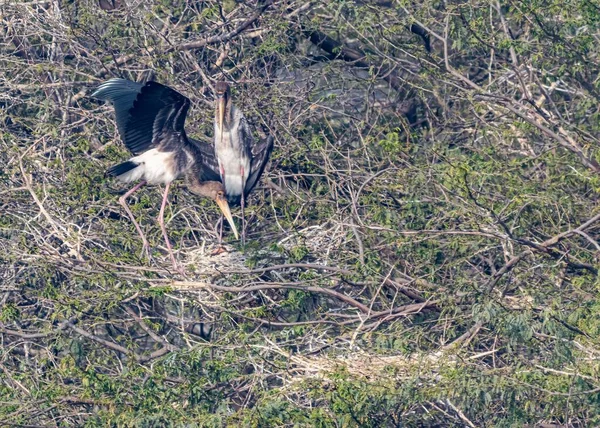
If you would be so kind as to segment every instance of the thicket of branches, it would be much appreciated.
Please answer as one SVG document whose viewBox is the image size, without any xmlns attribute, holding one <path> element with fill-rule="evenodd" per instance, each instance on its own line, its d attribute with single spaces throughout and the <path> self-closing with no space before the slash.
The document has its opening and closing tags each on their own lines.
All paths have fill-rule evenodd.
<svg viewBox="0 0 600 428">
<path fill-rule="evenodd" d="M 117 425 L 130 426 L 492 426 L 594 426 L 600 424 L 600 308 L 598 274 L 600 214 L 597 208 L 600 185 L 598 69 L 600 6 L 593 0 L 469 1 L 320 1 L 9 0 L 0 2 L 0 425 L 43 426 Z M 172 191 L 166 217 L 177 256 L 188 275 L 173 274 L 156 221 L 161 189 L 148 187 L 129 201 L 153 248 L 152 263 L 141 256 L 141 242 L 117 200 L 127 187 L 103 175 L 107 168 L 129 156 L 117 135 L 112 107 L 88 98 L 93 88 L 112 76 L 167 84 L 193 100 L 186 126 L 189 135 L 210 141 L 212 134 L 212 84 L 226 79 L 257 135 L 275 135 L 275 147 L 269 167 L 251 199 L 246 248 L 225 233 L 229 251 L 215 256 L 217 210 L 212 202 L 192 196 L 180 181 Z"/>
</svg>

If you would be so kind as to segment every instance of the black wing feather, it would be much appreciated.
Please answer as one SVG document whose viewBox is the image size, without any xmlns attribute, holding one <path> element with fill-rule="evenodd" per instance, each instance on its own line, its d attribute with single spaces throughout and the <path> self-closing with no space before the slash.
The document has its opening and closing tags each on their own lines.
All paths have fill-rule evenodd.
<svg viewBox="0 0 600 428">
<path fill-rule="evenodd" d="M 125 131 L 129 120 L 129 111 L 133 105 L 135 100 L 144 84 L 133 82 L 128 80 L 115 78 L 110 80 L 99 86 L 91 96 L 91 97 L 112 102 L 115 112 L 118 130 L 120 135 L 125 135 Z"/>
<path fill-rule="evenodd" d="M 273 137 L 269 136 L 266 140 L 262 141 L 256 140 L 251 131 L 247 119 L 242 114 L 240 125 L 238 129 L 240 142 L 242 147 L 240 149 L 246 151 L 245 155 L 250 158 L 250 172 L 246 181 L 244 189 L 244 196 L 248 196 L 257 184 L 265 168 L 273 148 Z M 240 196 L 228 195 L 229 201 L 234 203 L 239 203 Z"/>
<path fill-rule="evenodd" d="M 247 180 L 244 192 L 246 196 L 251 192 L 258 182 L 268 162 L 271 153 L 273 149 L 274 137 L 270 135 L 263 142 L 255 142 L 251 148 L 252 155 L 251 166 L 251 171 Z"/>
<path fill-rule="evenodd" d="M 107 170 L 107 175 L 117 177 L 128 172 L 129 171 L 137 167 L 139 164 L 135 162 L 129 161 L 127 161 L 120 164 L 116 165 L 112 167 Z"/>
<path fill-rule="evenodd" d="M 118 130 L 125 145 L 135 156 L 148 150 L 159 146 L 166 151 L 177 149 L 171 144 L 180 144 L 186 141 L 184 126 L 185 120 L 190 104 L 189 99 L 172 89 L 159 83 L 151 81 L 144 85 L 123 79 L 111 79 L 100 86 L 91 96 L 96 98 L 111 101 L 115 109 Z"/>
</svg>

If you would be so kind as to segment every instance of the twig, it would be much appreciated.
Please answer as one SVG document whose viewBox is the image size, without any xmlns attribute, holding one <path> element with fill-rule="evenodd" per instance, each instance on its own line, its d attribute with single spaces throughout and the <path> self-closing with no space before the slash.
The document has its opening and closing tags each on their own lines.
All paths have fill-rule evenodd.
<svg viewBox="0 0 600 428">
<path fill-rule="evenodd" d="M 141 317 L 137 315 L 133 309 L 127 305 L 124 305 L 126 312 L 132 316 L 136 321 L 141 328 L 151 337 L 157 342 L 163 343 L 161 344 L 170 351 L 175 351 L 180 349 L 178 346 L 171 344 L 165 339 L 156 334 L 144 321 Z"/>
<path fill-rule="evenodd" d="M 206 45 L 220 43 L 230 41 L 245 30 L 256 21 L 273 2 L 273 0 L 267 0 L 253 15 L 233 30 L 223 35 L 209 37 L 205 39 L 178 45 L 173 48 L 176 50 L 184 50 L 197 49 L 206 46 Z"/>
<path fill-rule="evenodd" d="M 221 286 L 204 282 L 188 281 L 174 281 L 169 284 L 169 286 L 179 289 L 191 289 L 204 288 L 235 293 L 240 293 L 276 289 L 296 289 L 328 295 L 343 301 L 365 313 L 369 313 L 369 307 L 344 294 L 331 289 L 313 286 L 304 286 L 300 284 L 296 285 L 286 285 L 266 283 L 263 285 L 259 285 L 247 287 L 237 287 Z"/>
<path fill-rule="evenodd" d="M 539 244 L 534 243 L 527 241 L 523 241 L 524 244 L 541 251 L 548 252 L 549 248 L 555 245 L 564 239 L 575 234 L 579 234 L 594 223 L 600 220 L 600 214 L 597 214 L 576 228 L 561 233 Z M 529 254 L 531 254 L 532 249 L 527 249 L 512 258 L 500 269 L 496 273 L 492 279 L 488 283 L 486 287 L 488 292 L 492 290 L 502 276 L 512 269 L 524 258 Z"/>
<path fill-rule="evenodd" d="M 293 268 L 306 269 L 323 270 L 342 274 L 343 275 L 352 275 L 353 273 L 351 271 L 333 266 L 322 265 L 316 264 L 312 264 L 293 263 L 289 264 L 275 265 L 269 267 L 259 268 L 248 270 L 240 270 L 238 271 L 234 270 L 230 271 L 229 269 L 226 273 L 233 273 L 246 274 L 261 273 L 276 270 L 280 270 Z"/>
<path fill-rule="evenodd" d="M 475 428 L 475 425 L 465 416 L 463 412 L 459 409 L 448 399 L 445 400 L 445 401 L 447 405 L 451 407 L 457 414 L 463 422 L 467 423 L 470 427 Z"/>
<path fill-rule="evenodd" d="M 142 363 L 152 360 L 164 355 L 170 351 L 165 347 L 164 347 L 152 353 L 147 356 L 140 356 L 133 352 L 122 346 L 106 340 L 101 338 L 82 329 L 76 326 L 72 322 L 68 322 L 66 326 L 82 336 L 92 340 L 105 346 L 115 351 L 122 353 L 126 355 L 131 355 L 137 362 Z"/>
</svg>

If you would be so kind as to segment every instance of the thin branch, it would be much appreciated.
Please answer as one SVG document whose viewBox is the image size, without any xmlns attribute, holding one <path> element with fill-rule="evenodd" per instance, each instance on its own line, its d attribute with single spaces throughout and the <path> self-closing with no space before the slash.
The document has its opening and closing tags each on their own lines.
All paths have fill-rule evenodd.
<svg viewBox="0 0 600 428">
<path fill-rule="evenodd" d="M 166 354 L 170 351 L 166 346 L 146 356 L 141 356 L 126 348 L 122 346 L 106 340 L 101 338 L 82 329 L 76 326 L 71 322 L 67 322 L 66 326 L 80 335 L 92 340 L 103 345 L 108 348 L 126 355 L 132 356 L 138 363 L 143 363 L 157 358 Z"/>
<path fill-rule="evenodd" d="M 331 289 L 313 286 L 304 286 L 300 284 L 296 285 L 286 285 L 267 283 L 263 285 L 259 285 L 247 287 L 239 287 L 221 286 L 204 282 L 188 281 L 174 281 L 168 285 L 178 289 L 191 289 L 206 288 L 221 291 L 236 293 L 243 293 L 255 291 L 282 289 L 295 289 L 327 295 L 334 297 L 358 309 L 364 313 L 369 313 L 369 307 L 344 294 Z"/>
<path fill-rule="evenodd" d="M 262 268 L 258 268 L 250 270 L 229 270 L 225 273 L 236 273 L 245 274 L 262 273 L 275 270 L 292 269 L 290 268 L 308 269 L 321 270 L 333 272 L 338 273 L 344 275 L 353 275 L 353 272 L 346 269 L 340 268 L 334 266 L 330 266 L 315 264 L 292 263 L 290 264 L 275 265 Z"/>
<path fill-rule="evenodd" d="M 162 343 L 164 347 L 170 351 L 175 351 L 180 349 L 178 346 L 171 344 L 164 338 L 156 334 L 145 322 L 141 317 L 137 315 L 133 309 L 129 305 L 124 305 L 126 312 L 134 318 L 139 326 L 153 339 L 157 342 Z"/>
<path fill-rule="evenodd" d="M 581 224 L 579 227 L 561 233 L 539 244 L 531 243 L 528 241 L 523 241 L 521 242 L 527 245 L 528 243 L 531 247 L 544 252 L 548 252 L 549 248 L 557 244 L 564 239 L 569 237 L 575 234 L 579 234 L 596 222 L 600 220 L 600 213 Z M 524 258 L 531 253 L 531 249 L 527 249 L 512 258 L 500 269 L 496 273 L 492 279 L 491 279 L 486 288 L 490 291 L 495 286 L 502 276 L 511 270 Z"/>
<path fill-rule="evenodd" d="M 223 43 L 233 39 L 245 30 L 256 21 L 273 2 L 273 0 L 267 0 L 257 11 L 241 24 L 233 30 L 223 35 L 208 37 L 208 38 L 192 42 L 180 44 L 174 47 L 173 50 L 181 51 L 201 48 L 211 44 Z"/>
</svg>

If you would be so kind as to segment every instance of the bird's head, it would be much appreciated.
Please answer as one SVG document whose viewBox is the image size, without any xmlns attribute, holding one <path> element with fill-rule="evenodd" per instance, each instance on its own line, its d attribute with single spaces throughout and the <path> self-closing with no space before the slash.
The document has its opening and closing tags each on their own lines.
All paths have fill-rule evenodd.
<svg viewBox="0 0 600 428">
<path fill-rule="evenodd" d="M 230 87 L 228 83 L 222 81 L 218 81 L 215 86 L 216 115 L 216 122 L 220 130 L 222 131 L 227 118 L 228 114 L 230 110 L 229 106 L 230 96 Z"/>
<path fill-rule="evenodd" d="M 201 185 L 204 187 L 203 192 L 207 196 L 214 200 L 219 207 L 225 217 L 230 225 L 236 239 L 239 239 L 238 232 L 232 217 L 227 199 L 225 190 L 224 186 L 221 182 L 215 181 L 211 181 L 209 182 L 205 182 Z"/>
</svg>

